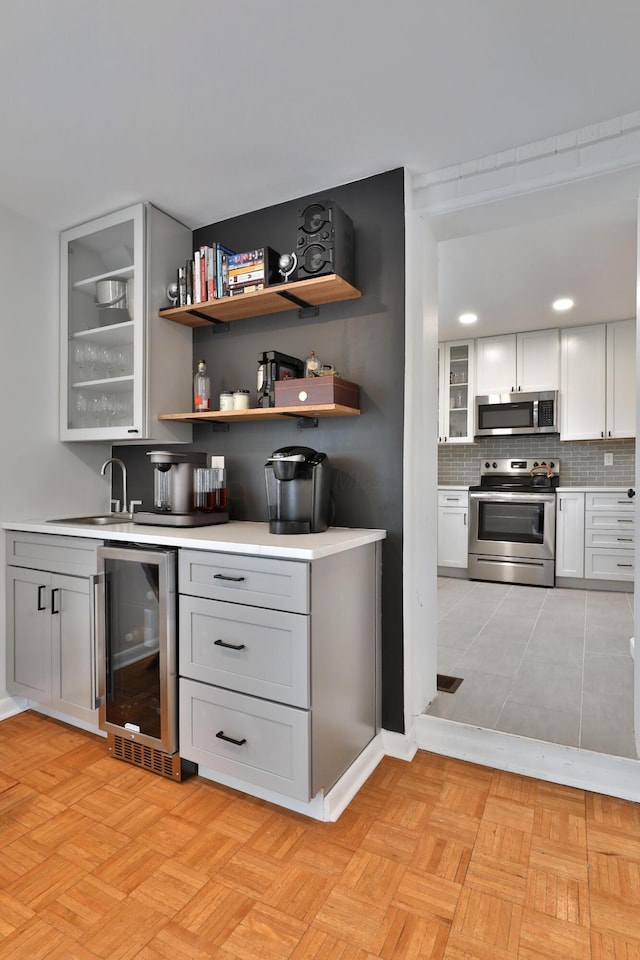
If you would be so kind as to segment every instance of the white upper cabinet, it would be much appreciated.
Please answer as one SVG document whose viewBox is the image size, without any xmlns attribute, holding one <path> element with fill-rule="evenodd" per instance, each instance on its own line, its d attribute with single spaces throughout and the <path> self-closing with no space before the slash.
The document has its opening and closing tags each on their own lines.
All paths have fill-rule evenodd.
<svg viewBox="0 0 640 960">
<path fill-rule="evenodd" d="M 438 438 L 439 443 L 467 443 L 473 441 L 474 394 L 473 379 L 474 340 L 439 343 L 439 405 Z"/>
<path fill-rule="evenodd" d="M 561 339 L 561 394 L 560 398 L 561 440 L 583 440 L 607 438 L 631 438 L 635 436 L 635 319 L 563 329 Z"/>
<path fill-rule="evenodd" d="M 635 393 L 635 319 L 607 323 L 607 390 L 606 411 L 607 421 L 606 425 L 607 437 L 616 438 L 632 438 L 636 436 L 635 408 L 636 404 Z"/>
<path fill-rule="evenodd" d="M 87 440 L 189 442 L 193 431 L 189 425 L 157 420 L 159 413 L 191 408 L 192 352 L 192 330 L 156 316 L 159 308 L 167 305 L 166 286 L 175 279 L 177 268 L 190 256 L 192 231 L 148 203 L 141 203 L 61 233 L 61 266 L 60 439 L 65 440 Z"/>
<path fill-rule="evenodd" d="M 559 369 L 559 329 L 550 329 L 476 339 L 476 394 L 481 395 L 557 390 Z"/>
</svg>

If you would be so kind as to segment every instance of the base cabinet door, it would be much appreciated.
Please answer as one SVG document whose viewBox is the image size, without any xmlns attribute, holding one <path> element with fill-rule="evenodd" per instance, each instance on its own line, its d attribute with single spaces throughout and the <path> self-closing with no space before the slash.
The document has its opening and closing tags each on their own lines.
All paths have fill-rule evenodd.
<svg viewBox="0 0 640 960">
<path fill-rule="evenodd" d="M 95 686 L 93 580 L 88 578 L 54 576 L 52 580 L 51 601 L 51 706 L 62 713 L 91 721 L 95 721 Z"/>
<path fill-rule="evenodd" d="M 460 568 L 465 569 L 468 564 L 468 512 L 467 508 L 447 507 L 439 507 L 438 514 L 438 566 Z"/>
<path fill-rule="evenodd" d="M 50 601 L 51 575 L 40 570 L 7 567 L 7 689 L 9 693 L 26 697 L 44 705 L 50 704 L 51 698 L 50 649 L 51 626 Z"/>
<path fill-rule="evenodd" d="M 585 495 L 583 491 L 557 494 L 556 531 L 556 577 L 584 578 L 585 506 Z"/>
<path fill-rule="evenodd" d="M 95 647 L 93 605 L 93 579 L 55 574 L 45 571 L 8 566 L 7 571 L 7 689 L 9 693 L 28 698 L 33 704 L 77 720 L 97 729 L 98 721 L 95 705 Z"/>
</svg>

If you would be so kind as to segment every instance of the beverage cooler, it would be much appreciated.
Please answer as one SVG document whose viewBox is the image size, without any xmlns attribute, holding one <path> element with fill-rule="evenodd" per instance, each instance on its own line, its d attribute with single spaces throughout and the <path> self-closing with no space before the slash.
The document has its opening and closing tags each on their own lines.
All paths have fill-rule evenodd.
<svg viewBox="0 0 640 960">
<path fill-rule="evenodd" d="M 99 594 L 98 609 L 98 684 L 100 728 L 107 732 L 109 748 L 115 757 L 175 779 L 181 779 L 177 729 L 176 580 L 177 550 L 104 545 L 98 549 Z"/>
</svg>

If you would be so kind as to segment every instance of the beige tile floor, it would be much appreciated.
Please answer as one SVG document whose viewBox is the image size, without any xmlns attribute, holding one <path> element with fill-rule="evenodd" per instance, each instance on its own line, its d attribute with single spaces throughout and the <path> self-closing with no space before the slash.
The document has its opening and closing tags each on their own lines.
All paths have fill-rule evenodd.
<svg viewBox="0 0 640 960">
<path fill-rule="evenodd" d="M 455 694 L 439 693 L 426 712 L 439 717 L 613 755 L 636 758 L 633 730 L 633 665 L 628 642 L 633 633 L 633 594 L 533 587 L 462 580 L 442 577 L 438 581 L 439 616 L 438 627 L 438 672 L 464 678 Z"/>
</svg>

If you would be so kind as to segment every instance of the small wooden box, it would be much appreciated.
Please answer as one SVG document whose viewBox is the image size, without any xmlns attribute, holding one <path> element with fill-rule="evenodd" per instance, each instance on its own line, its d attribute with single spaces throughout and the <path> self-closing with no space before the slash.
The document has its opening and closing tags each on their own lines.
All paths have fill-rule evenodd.
<svg viewBox="0 0 640 960">
<path fill-rule="evenodd" d="M 275 382 L 275 406 L 309 406 L 319 404 L 337 404 L 355 409 L 359 409 L 359 389 L 357 384 L 333 375 L 281 380 Z"/>
</svg>

